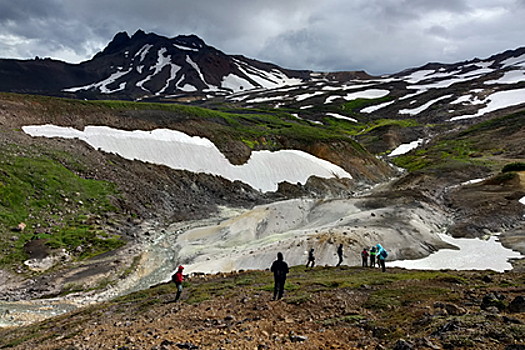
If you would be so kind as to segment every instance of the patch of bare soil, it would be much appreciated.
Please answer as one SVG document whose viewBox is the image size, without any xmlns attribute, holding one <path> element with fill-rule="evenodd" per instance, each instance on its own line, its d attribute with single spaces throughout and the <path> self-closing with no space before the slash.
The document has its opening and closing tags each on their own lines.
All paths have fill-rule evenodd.
<svg viewBox="0 0 525 350">
<path fill-rule="evenodd" d="M 523 228 L 524 220 L 525 206 L 518 201 L 525 195 L 525 188 L 522 174 L 501 174 L 477 183 L 458 187 L 451 190 L 446 197 L 447 206 L 454 216 L 455 222 L 449 229 L 449 233 L 457 237 L 481 237 L 488 234 L 500 233 L 504 235 L 508 232 Z M 512 244 L 510 248 L 519 248 L 519 246 Z M 506 244 L 512 243 L 507 239 Z M 524 253 L 523 249 L 519 250 Z"/>
</svg>

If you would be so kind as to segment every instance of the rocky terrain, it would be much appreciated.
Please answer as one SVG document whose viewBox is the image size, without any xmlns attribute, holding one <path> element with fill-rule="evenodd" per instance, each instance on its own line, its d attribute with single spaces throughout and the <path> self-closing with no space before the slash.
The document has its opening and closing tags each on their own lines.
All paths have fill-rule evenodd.
<svg viewBox="0 0 525 350">
<path fill-rule="evenodd" d="M 522 349 L 525 343 L 525 305 L 522 273 L 512 272 L 501 274 L 486 272 L 450 271 L 430 272 L 389 269 L 384 273 L 368 268 L 351 268 L 317 267 L 313 269 L 294 267 L 289 274 L 284 299 L 271 302 L 273 284 L 270 271 L 250 271 L 186 279 L 181 301 L 173 302 L 176 290 L 173 284 L 165 284 L 29 326 L 13 329 L 0 329 L 0 347 L 15 349 L 155 349 L 453 349 Z"/>
</svg>

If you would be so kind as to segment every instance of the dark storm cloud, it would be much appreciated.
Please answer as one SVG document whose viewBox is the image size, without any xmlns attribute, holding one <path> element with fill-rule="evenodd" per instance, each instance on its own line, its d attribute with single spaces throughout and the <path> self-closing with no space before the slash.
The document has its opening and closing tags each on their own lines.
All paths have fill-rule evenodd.
<svg viewBox="0 0 525 350">
<path fill-rule="evenodd" d="M 209 44 L 227 53 L 240 54 L 275 63 L 288 68 L 320 70 L 365 70 L 373 74 L 394 72 L 408 67 L 422 65 L 429 61 L 451 62 L 486 56 L 511 48 L 525 46 L 524 31 L 525 0 L 286 0 L 200 0 L 196 1 L 178 0 L 125 1 L 111 0 L 0 0 L 0 57 L 32 58 L 37 55 L 48 56 L 74 62 L 90 58 L 98 51 L 104 48 L 117 32 L 126 31 L 131 35 L 138 29 L 170 37 L 182 34 L 197 34 Z"/>
</svg>

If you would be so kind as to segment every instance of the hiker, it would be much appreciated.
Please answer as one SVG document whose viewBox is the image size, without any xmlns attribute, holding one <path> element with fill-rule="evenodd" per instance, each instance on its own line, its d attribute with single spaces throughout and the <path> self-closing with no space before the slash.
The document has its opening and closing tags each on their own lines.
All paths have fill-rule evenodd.
<svg viewBox="0 0 525 350">
<path fill-rule="evenodd" d="M 382 272 L 384 272 L 386 271 L 385 260 L 387 258 L 388 254 L 384 248 L 379 244 L 377 244 L 377 250 L 376 254 L 378 261 L 379 266 L 382 268 Z"/>
<path fill-rule="evenodd" d="M 311 268 L 313 268 L 315 264 L 314 249 L 315 248 L 311 248 L 311 249 L 308 254 L 308 260 L 306 266 L 307 267 L 309 267 L 310 262 L 312 263 L 311 266 Z"/>
<path fill-rule="evenodd" d="M 180 297 L 182 290 L 183 275 L 183 271 L 184 267 L 183 266 L 179 266 L 178 271 L 173 275 L 172 276 L 172 280 L 175 284 L 177 288 L 177 292 L 176 297 L 174 301 L 178 301 Z"/>
<path fill-rule="evenodd" d="M 368 265 L 368 251 L 366 247 L 365 247 L 361 253 L 362 261 L 362 267 L 367 267 Z"/>
<path fill-rule="evenodd" d="M 284 260 L 283 255 L 280 251 L 277 255 L 277 260 L 273 262 L 270 270 L 274 273 L 274 294 L 272 300 L 281 299 L 283 295 L 286 278 L 286 276 L 289 271 L 288 264 Z"/>
<path fill-rule="evenodd" d="M 370 250 L 370 267 L 375 268 L 376 256 L 376 248 L 377 247 L 373 246 L 372 247 Z"/>
<path fill-rule="evenodd" d="M 343 244 L 341 243 L 337 249 L 337 254 L 339 258 L 339 260 L 336 266 L 337 267 L 339 267 L 343 261 L 344 251 Z"/>
</svg>

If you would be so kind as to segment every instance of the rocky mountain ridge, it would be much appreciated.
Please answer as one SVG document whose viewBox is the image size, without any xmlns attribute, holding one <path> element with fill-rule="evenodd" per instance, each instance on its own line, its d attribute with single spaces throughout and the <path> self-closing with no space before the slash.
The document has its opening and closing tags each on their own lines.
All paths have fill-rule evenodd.
<svg viewBox="0 0 525 350">
<path fill-rule="evenodd" d="M 22 60 L 0 60 L 0 69 L 3 77 L 0 90 L 5 91 L 37 93 L 93 99 L 114 98 L 125 99 L 140 99 L 156 97 L 193 96 L 207 96 L 227 95 L 236 91 L 277 87 L 296 83 L 309 78 L 309 72 L 283 69 L 273 64 L 265 63 L 239 55 L 231 56 L 205 44 L 203 40 L 194 35 L 182 36 L 168 38 L 139 30 L 131 37 L 125 32 L 118 33 L 105 49 L 97 54 L 90 60 L 74 65 L 48 59 Z"/>
</svg>

